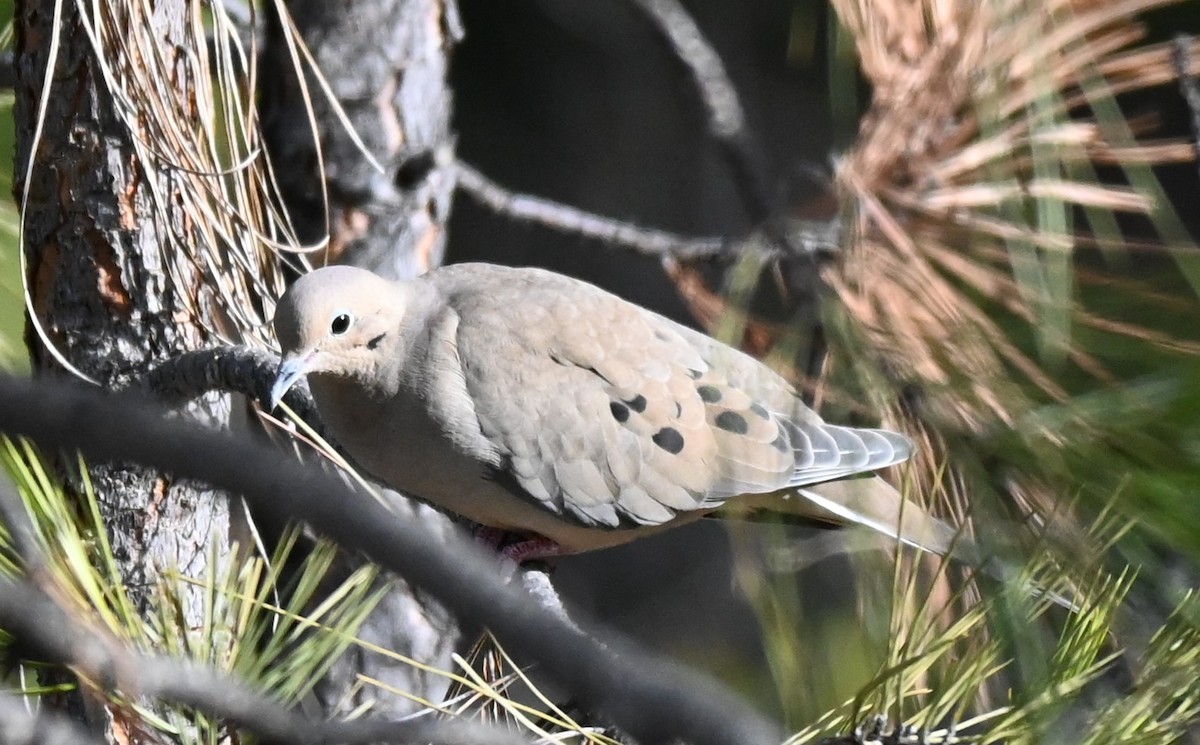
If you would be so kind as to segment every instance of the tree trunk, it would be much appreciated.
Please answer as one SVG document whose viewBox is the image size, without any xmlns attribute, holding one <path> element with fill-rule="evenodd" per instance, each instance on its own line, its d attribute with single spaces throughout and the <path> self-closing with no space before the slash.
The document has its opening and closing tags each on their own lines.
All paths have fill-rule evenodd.
<svg viewBox="0 0 1200 745">
<path fill-rule="evenodd" d="M 43 374 L 63 374 L 63 360 L 104 387 L 113 388 L 150 364 L 205 344 L 207 337 L 173 288 L 199 281 L 184 262 L 175 261 L 175 277 L 166 280 L 166 254 L 190 243 L 188 221 L 174 205 L 175 186 L 170 169 L 147 159 L 134 140 L 145 133 L 132 131 L 117 109 L 74 2 L 64 4 L 60 21 L 53 16 L 54 3 L 17 1 L 15 16 L 18 61 L 15 112 L 17 144 L 15 192 L 19 201 L 28 190 L 24 246 L 33 311 L 26 337 L 35 368 Z M 205 574 L 212 539 L 227 544 L 229 525 L 228 503 L 194 484 L 176 482 L 168 475 L 130 468 L 98 466 L 89 470 L 116 557 L 132 598 L 144 610 L 148 593 L 162 570 L 173 566 L 191 577 Z M 163 69 L 173 88 L 160 92 L 182 102 L 194 101 L 193 83 L 181 61 L 188 7 L 186 0 L 161 0 L 149 11 L 137 4 L 103 3 L 104 23 L 117 30 L 133 22 L 127 13 L 149 12 Z M 217 424 L 228 421 L 228 397 L 207 399 L 192 406 L 188 415 Z M 39 103 L 49 64 L 53 66 L 40 139 L 35 142 Z M 61 38 L 56 61 L 49 55 L 56 22 Z M 189 621 L 200 618 L 195 597 L 186 610 Z M 154 64 L 143 60 L 113 59 L 115 65 Z M 34 162 L 27 185 L 25 170 L 32 156 Z"/>
<path fill-rule="evenodd" d="M 348 4 L 314 0 L 293 0 L 287 4 L 299 32 L 345 116 L 343 120 L 311 72 L 305 78 L 308 100 L 296 74 L 282 24 L 271 18 L 262 60 L 262 106 L 264 134 L 283 194 L 301 240 L 309 244 L 329 238 L 327 260 L 357 265 L 393 278 L 413 278 L 442 263 L 453 186 L 453 140 L 450 128 L 451 94 L 446 81 L 449 51 L 461 34 L 455 0 L 368 0 Z M 319 132 L 320 158 L 310 125 L 309 100 Z"/>
</svg>

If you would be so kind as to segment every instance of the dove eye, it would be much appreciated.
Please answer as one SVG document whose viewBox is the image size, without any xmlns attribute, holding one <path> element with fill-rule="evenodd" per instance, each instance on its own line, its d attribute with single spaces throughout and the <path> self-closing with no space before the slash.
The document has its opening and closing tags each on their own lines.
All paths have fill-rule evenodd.
<svg viewBox="0 0 1200 745">
<path fill-rule="evenodd" d="M 332 335 L 339 336 L 347 332 L 353 322 L 353 316 L 347 312 L 340 312 L 334 316 L 331 323 L 330 330 Z"/>
</svg>

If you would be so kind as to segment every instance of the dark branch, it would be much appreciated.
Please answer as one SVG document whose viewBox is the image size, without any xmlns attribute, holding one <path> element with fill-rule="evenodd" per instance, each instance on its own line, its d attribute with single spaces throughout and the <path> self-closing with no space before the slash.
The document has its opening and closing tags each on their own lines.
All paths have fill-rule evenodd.
<svg viewBox="0 0 1200 745">
<path fill-rule="evenodd" d="M 532 222 L 557 231 L 574 234 L 633 249 L 641 253 L 656 256 L 670 255 L 682 259 L 691 259 L 718 256 L 731 252 L 731 242 L 719 237 L 691 238 L 664 231 L 644 227 L 587 212 L 571 206 L 534 196 L 512 192 L 499 185 L 472 167 L 459 161 L 456 166 L 458 188 L 494 212 L 515 219 Z"/>
<path fill-rule="evenodd" d="M 4 525 L 8 533 L 12 548 L 29 573 L 39 572 L 44 563 L 36 532 L 16 487 L 6 473 L 0 470 L 0 524 Z"/>
<path fill-rule="evenodd" d="M 646 15 L 668 43 L 673 53 L 686 68 L 708 115 L 708 131 L 720 146 L 731 169 L 746 213 L 752 225 L 765 225 L 778 214 L 765 174 L 760 151 L 747 127 L 745 114 L 737 92 L 718 54 L 701 32 L 695 21 L 678 0 L 631 0 Z M 787 236 L 782 233 L 770 236 L 786 245 Z"/>
<path fill-rule="evenodd" d="M 272 351 L 244 346 L 227 346 L 190 351 L 162 363 L 135 382 L 134 387 L 145 392 L 166 405 L 175 406 L 210 392 L 240 393 L 265 405 L 280 362 L 279 356 Z M 285 396 L 284 401 L 306 421 L 316 421 L 312 414 L 316 409 L 306 386 L 302 381 Z"/>
<path fill-rule="evenodd" d="M 458 616 L 484 625 L 518 656 L 538 661 L 552 681 L 572 692 L 590 710 L 604 714 L 640 741 L 651 742 L 682 740 L 700 745 L 778 743 L 778 729 L 714 683 L 692 671 L 605 634 L 602 643 L 541 610 L 527 595 L 504 584 L 497 575 L 495 558 L 467 540 L 432 535 L 419 522 L 393 512 L 320 470 L 300 465 L 265 444 L 164 417 L 131 396 L 113 396 L 48 381 L 35 382 L 0 376 L 0 432 L 29 438 L 47 448 L 77 449 L 92 460 L 141 463 L 185 478 L 195 478 L 244 498 L 252 507 L 280 520 L 299 519 L 343 546 L 357 551 L 433 596 Z"/>
<path fill-rule="evenodd" d="M 496 730 L 457 722 L 313 721 L 249 687 L 243 682 L 193 662 L 138 653 L 77 623 L 44 593 L 29 584 L 0 577 L 0 626 L 14 635 L 22 647 L 35 653 L 43 660 L 71 666 L 112 691 L 119 690 L 128 695 L 170 700 L 215 715 L 273 741 L 310 744 L 331 743 L 418 742 L 437 737 L 439 742 L 488 743 L 494 742 L 519 743 L 526 740 Z"/>
<path fill-rule="evenodd" d="M 266 400 L 279 364 L 279 356 L 266 350 L 242 346 L 210 348 L 186 353 L 163 363 L 135 382 L 137 387 L 166 405 L 176 405 L 211 392 L 239 393 L 261 402 Z M 544 572 L 522 572 L 525 589 L 547 610 L 567 618 L 562 602 Z M 300 381 L 285 397 L 285 401 L 306 423 L 319 433 L 325 433 L 305 381 Z M 15 521 L 25 517 L 18 498 L 3 493 L 4 484 L 0 480 L 0 519 L 18 527 L 13 539 L 21 541 L 26 532 L 24 524 Z M 341 454 L 351 465 L 355 463 L 353 457 L 339 448 Z M 6 520 L 10 514 L 14 515 L 14 520 Z"/>
<path fill-rule="evenodd" d="M 458 188 L 484 206 L 496 213 L 513 219 L 531 222 L 561 232 L 598 240 L 652 256 L 686 261 L 700 259 L 734 257 L 750 249 L 769 254 L 779 253 L 781 248 L 757 233 L 738 239 L 715 237 L 688 237 L 603 216 L 540 197 L 510 191 L 469 165 L 459 161 L 456 166 Z M 786 234 L 786 249 L 800 255 L 830 254 L 836 251 L 840 237 L 840 219 L 825 220 L 791 219 L 781 222 L 781 228 Z"/>
</svg>

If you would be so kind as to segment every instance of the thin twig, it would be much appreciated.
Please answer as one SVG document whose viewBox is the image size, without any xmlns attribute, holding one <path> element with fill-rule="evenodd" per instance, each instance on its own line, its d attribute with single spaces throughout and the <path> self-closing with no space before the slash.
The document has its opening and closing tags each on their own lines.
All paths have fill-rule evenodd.
<svg viewBox="0 0 1200 745">
<path fill-rule="evenodd" d="M 633 4 L 649 17 L 669 44 L 674 54 L 687 69 L 708 115 L 708 131 L 720 146 L 733 174 L 744 209 L 752 225 L 765 225 L 778 214 L 765 174 L 760 151 L 746 124 L 746 117 L 737 92 L 717 52 L 703 35 L 695 21 L 678 0 L 632 0 Z M 787 237 L 781 230 L 778 235 L 770 235 L 786 246 Z"/>
<path fill-rule="evenodd" d="M 1187 104 L 1191 117 L 1192 143 L 1195 153 L 1197 163 L 1200 164 L 1200 83 L 1195 76 L 1190 74 L 1190 57 L 1193 38 L 1189 35 L 1181 33 L 1175 36 L 1174 42 L 1174 64 L 1182 96 Z"/>
<path fill-rule="evenodd" d="M 764 745 L 781 741 L 778 728 L 705 676 L 610 635 L 591 630 L 585 635 L 537 606 L 528 595 L 508 586 L 498 576 L 495 557 L 458 535 L 433 535 L 420 521 L 393 512 L 319 469 L 303 466 L 264 443 L 230 433 L 220 433 L 166 416 L 129 396 L 115 396 L 47 380 L 29 381 L 0 375 L 0 432 L 26 437 L 47 448 L 76 449 L 92 460 L 138 463 L 211 484 L 223 493 L 241 495 L 252 507 L 280 521 L 301 520 L 346 548 L 352 548 L 434 597 L 459 617 L 483 624 L 516 654 L 538 661 L 551 680 L 572 692 L 588 710 L 601 712 L 642 742 L 686 741 L 701 745 Z"/>
<path fill-rule="evenodd" d="M 484 206 L 496 213 L 512 219 L 531 222 L 557 231 L 581 236 L 628 248 L 650 256 L 686 261 L 700 259 L 733 257 L 751 249 L 771 254 L 780 252 L 780 246 L 770 245 L 757 232 L 740 239 L 717 237 L 689 237 L 599 215 L 541 197 L 510 191 L 466 163 L 458 160 L 456 167 L 458 188 Z M 837 250 L 840 239 L 840 219 L 825 220 L 790 218 L 782 222 L 788 238 L 786 248 L 798 255 L 831 254 Z"/>
<path fill-rule="evenodd" d="M 470 166 L 460 161 L 456 164 L 458 188 L 493 211 L 511 218 L 532 222 L 562 232 L 574 234 L 630 248 L 644 254 L 655 256 L 671 255 L 684 260 L 717 256 L 730 252 L 730 241 L 719 237 L 705 237 L 691 238 L 668 232 L 640 226 L 587 212 L 571 206 L 534 196 L 509 191 Z"/>
</svg>

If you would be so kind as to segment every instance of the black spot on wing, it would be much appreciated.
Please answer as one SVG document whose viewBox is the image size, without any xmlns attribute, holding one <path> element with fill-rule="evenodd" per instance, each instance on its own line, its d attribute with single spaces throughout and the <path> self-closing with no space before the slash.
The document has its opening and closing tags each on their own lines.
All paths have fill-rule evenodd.
<svg viewBox="0 0 1200 745">
<path fill-rule="evenodd" d="M 716 403 L 720 401 L 722 397 L 722 393 L 717 387 L 710 385 L 702 385 L 697 387 L 697 392 L 703 401 L 707 403 Z"/>
<path fill-rule="evenodd" d="M 771 445 L 778 451 L 784 453 L 792 452 L 793 450 L 791 443 L 784 433 L 781 431 L 779 435 L 772 441 Z"/>
<path fill-rule="evenodd" d="M 682 415 L 682 406 L 679 401 L 674 401 L 675 410 L 674 415 L 674 419 L 679 419 Z"/>
<path fill-rule="evenodd" d="M 648 404 L 647 400 L 643 395 L 639 394 L 633 398 L 624 402 L 634 411 L 640 413 L 644 413 Z"/>
<path fill-rule="evenodd" d="M 683 449 L 685 442 L 683 437 L 679 431 L 671 427 L 664 427 L 652 436 L 652 441 L 658 446 L 664 450 L 672 454 L 678 454 Z"/>
<path fill-rule="evenodd" d="M 626 422 L 629 418 L 630 414 L 629 409 L 626 405 L 620 402 L 612 401 L 614 402 L 610 402 L 610 410 L 615 420 L 621 423 Z"/>
<path fill-rule="evenodd" d="M 767 409 L 757 402 L 752 402 L 750 406 L 750 410 L 759 417 L 764 420 L 768 420 L 770 418 L 770 414 Z"/>
<path fill-rule="evenodd" d="M 704 373 L 700 371 L 692 369 L 688 369 L 687 373 L 691 379 L 696 380 L 702 377 Z"/>
<path fill-rule="evenodd" d="M 746 419 L 740 414 L 736 412 L 727 410 L 720 413 L 715 419 L 716 426 L 726 431 L 736 434 L 746 434 L 749 428 Z"/>
</svg>

